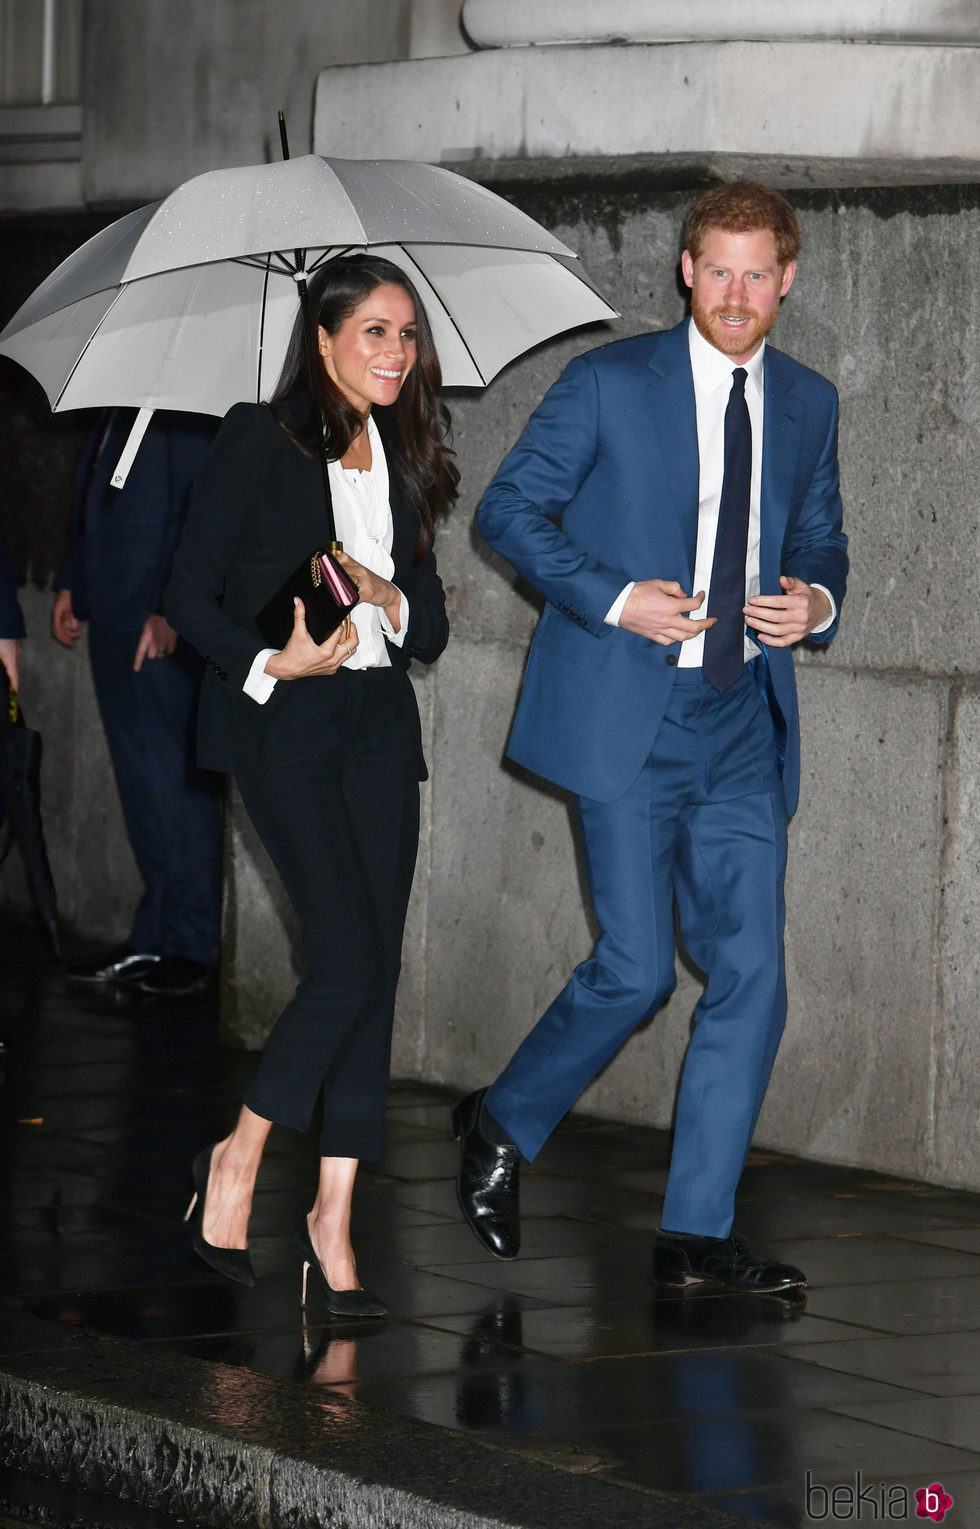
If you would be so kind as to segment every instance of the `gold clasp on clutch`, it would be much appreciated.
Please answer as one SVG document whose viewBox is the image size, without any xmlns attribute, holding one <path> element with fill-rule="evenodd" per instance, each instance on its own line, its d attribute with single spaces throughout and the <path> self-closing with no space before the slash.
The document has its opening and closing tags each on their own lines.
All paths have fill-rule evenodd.
<svg viewBox="0 0 980 1529">
<path fill-rule="evenodd" d="M 310 563 L 312 583 L 315 588 L 319 587 L 322 582 L 322 574 L 319 555 L 315 553 L 311 558 Z"/>
</svg>

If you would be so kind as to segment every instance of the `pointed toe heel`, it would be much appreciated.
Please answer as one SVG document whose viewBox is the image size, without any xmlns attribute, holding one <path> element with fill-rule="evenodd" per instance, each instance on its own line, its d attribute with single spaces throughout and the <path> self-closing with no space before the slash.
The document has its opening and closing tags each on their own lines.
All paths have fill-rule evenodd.
<svg viewBox="0 0 980 1529">
<path fill-rule="evenodd" d="M 302 1266 L 301 1306 L 306 1310 L 311 1286 L 324 1298 L 327 1310 L 331 1315 L 348 1318 L 384 1318 L 389 1314 L 386 1305 L 369 1291 L 362 1289 L 334 1290 L 327 1280 L 311 1240 L 308 1225 L 305 1221 L 295 1240 Z"/>
<path fill-rule="evenodd" d="M 191 1226 L 193 1252 L 212 1269 L 235 1282 L 248 1286 L 255 1285 L 255 1276 L 248 1250 L 220 1248 L 206 1241 L 202 1230 L 207 1188 L 214 1145 L 199 1152 L 192 1164 L 193 1193 L 183 1220 Z"/>
</svg>

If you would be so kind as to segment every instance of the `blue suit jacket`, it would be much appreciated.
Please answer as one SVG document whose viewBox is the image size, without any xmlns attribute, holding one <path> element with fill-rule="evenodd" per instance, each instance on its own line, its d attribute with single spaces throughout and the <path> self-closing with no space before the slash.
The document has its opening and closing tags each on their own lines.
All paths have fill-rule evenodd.
<svg viewBox="0 0 980 1529">
<path fill-rule="evenodd" d="M 139 632 L 150 614 L 162 612 L 162 598 L 188 504 L 194 476 L 219 427 L 219 418 L 175 411 L 158 411 L 152 419 L 122 489 L 111 488 L 110 479 L 136 416 L 136 410 L 122 408 L 101 411 L 79 458 L 75 476 L 69 548 L 55 584 L 71 591 L 73 614 L 113 632 Z"/>
<path fill-rule="evenodd" d="M 697 534 L 699 470 L 694 389 L 685 321 L 670 331 L 619 341 L 575 359 L 545 397 L 482 499 L 477 518 L 484 537 L 548 602 L 534 637 L 508 752 L 517 763 L 578 794 L 609 803 L 622 795 L 636 778 L 653 745 L 676 674 L 677 643 L 668 648 L 604 622 L 604 616 L 629 580 L 674 579 L 691 591 Z M 839 494 L 836 391 L 828 381 L 767 345 L 764 368 L 765 409 L 761 501 L 760 584 L 763 593 L 778 593 L 781 573 L 828 587 L 840 611 L 848 568 Z M 787 811 L 795 811 L 799 785 L 799 730 L 793 658 L 788 649 L 765 648 L 761 677 L 776 725 Z M 836 625 L 812 640 L 828 642 Z"/>
</svg>

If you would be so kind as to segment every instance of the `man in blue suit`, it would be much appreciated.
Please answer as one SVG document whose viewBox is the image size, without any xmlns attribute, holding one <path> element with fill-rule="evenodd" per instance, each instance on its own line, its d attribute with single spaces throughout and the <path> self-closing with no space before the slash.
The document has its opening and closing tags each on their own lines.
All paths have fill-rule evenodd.
<svg viewBox="0 0 980 1529">
<path fill-rule="evenodd" d="M 786 1018 L 783 942 L 786 823 L 796 806 L 799 782 L 799 732 L 792 646 L 803 638 L 827 643 L 835 630 L 848 568 L 839 497 L 836 392 L 829 382 L 765 344 L 795 273 L 800 231 L 784 198 L 751 182 L 710 190 L 686 219 L 682 273 L 691 293 L 692 317 L 671 331 L 619 341 L 574 360 L 537 409 L 485 495 L 478 514 L 483 535 L 545 598 L 509 746 L 511 759 L 575 793 L 600 940 L 489 1089 L 470 1095 L 453 1113 L 461 1150 L 458 1196 L 466 1218 L 489 1252 L 506 1259 L 519 1251 L 519 1157 L 532 1159 L 579 1094 L 675 988 L 674 910 L 685 947 L 707 978 L 682 1073 L 668 1186 L 653 1258 L 655 1279 L 674 1286 L 707 1280 L 733 1291 L 793 1292 L 806 1284 L 801 1270 L 761 1259 L 732 1231 L 735 1193 Z"/>
<path fill-rule="evenodd" d="M 99 415 L 77 466 L 68 555 L 59 575 L 52 620 L 53 635 L 65 646 L 74 646 L 87 619 L 92 673 L 128 834 L 145 887 L 126 943 L 94 960 L 67 969 L 71 984 L 132 985 L 159 996 L 179 997 L 203 987 L 210 978 L 219 937 L 221 882 L 220 777 L 199 769 L 194 758 L 197 701 L 202 661 L 177 635 L 162 615 L 162 598 L 189 500 L 194 474 L 218 429 L 219 419 L 181 412 L 154 414 L 122 488 L 110 482 L 136 417 L 132 409 L 111 409 Z"/>
</svg>

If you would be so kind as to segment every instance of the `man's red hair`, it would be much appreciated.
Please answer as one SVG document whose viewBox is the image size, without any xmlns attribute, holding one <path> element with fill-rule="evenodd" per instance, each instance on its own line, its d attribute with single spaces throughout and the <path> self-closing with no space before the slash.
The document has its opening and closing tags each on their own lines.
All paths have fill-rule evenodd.
<svg viewBox="0 0 980 1529">
<path fill-rule="evenodd" d="M 744 181 L 732 183 L 713 188 L 701 196 L 689 211 L 685 224 L 685 247 L 696 261 L 701 253 L 708 231 L 713 228 L 730 233 L 747 233 L 766 229 L 773 233 L 778 261 L 782 268 L 797 258 L 801 241 L 799 226 L 793 209 L 779 193 L 755 182 Z"/>
</svg>

